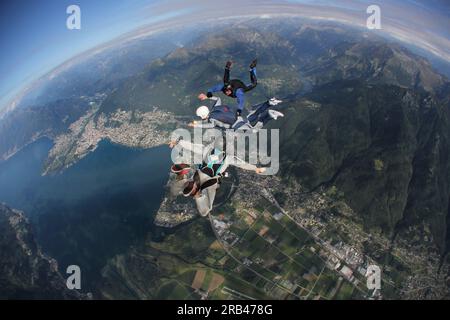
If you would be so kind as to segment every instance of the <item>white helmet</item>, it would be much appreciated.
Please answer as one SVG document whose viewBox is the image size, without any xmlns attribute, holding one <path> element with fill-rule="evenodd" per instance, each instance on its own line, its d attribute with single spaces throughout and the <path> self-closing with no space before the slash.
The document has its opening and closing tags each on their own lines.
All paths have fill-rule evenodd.
<svg viewBox="0 0 450 320">
<path fill-rule="evenodd" d="M 196 111 L 196 115 L 203 119 L 205 119 L 207 118 L 209 114 L 209 110 L 207 106 L 200 106 Z"/>
</svg>

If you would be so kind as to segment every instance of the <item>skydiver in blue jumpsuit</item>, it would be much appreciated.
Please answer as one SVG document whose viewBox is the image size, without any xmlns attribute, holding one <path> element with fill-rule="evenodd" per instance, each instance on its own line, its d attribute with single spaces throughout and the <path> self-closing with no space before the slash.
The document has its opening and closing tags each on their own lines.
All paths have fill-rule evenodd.
<svg viewBox="0 0 450 320">
<path fill-rule="evenodd" d="M 237 98 L 236 114 L 240 116 L 245 106 L 245 93 L 253 89 L 257 86 L 257 80 L 256 71 L 257 59 L 252 61 L 249 67 L 250 69 L 250 79 L 251 83 L 247 85 L 242 81 L 238 79 L 234 79 L 230 80 L 230 70 L 232 65 L 232 61 L 228 61 L 225 67 L 224 77 L 223 80 L 223 85 L 222 83 L 212 87 L 208 90 L 207 94 L 200 94 L 199 97 L 202 100 L 213 97 L 213 93 L 221 91 L 226 95 L 233 98 Z"/>
</svg>

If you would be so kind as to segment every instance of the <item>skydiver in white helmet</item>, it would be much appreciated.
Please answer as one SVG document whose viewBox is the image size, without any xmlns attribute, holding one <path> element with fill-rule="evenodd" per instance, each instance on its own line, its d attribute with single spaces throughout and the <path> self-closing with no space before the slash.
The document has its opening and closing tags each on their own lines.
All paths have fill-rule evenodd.
<svg viewBox="0 0 450 320">
<path fill-rule="evenodd" d="M 245 118 L 236 115 L 236 111 L 229 107 L 221 104 L 221 99 L 214 96 L 208 98 L 205 94 L 200 94 L 199 98 L 202 100 L 209 99 L 216 101 L 211 110 L 206 106 L 200 106 L 196 111 L 196 115 L 201 118 L 202 122 L 192 121 L 188 127 L 209 129 L 212 128 L 218 128 L 239 130 L 243 131 L 260 129 L 272 119 L 276 120 L 279 117 L 285 116 L 280 112 L 269 108 L 276 106 L 283 101 L 273 98 L 265 102 L 252 107 L 253 111 Z"/>
</svg>

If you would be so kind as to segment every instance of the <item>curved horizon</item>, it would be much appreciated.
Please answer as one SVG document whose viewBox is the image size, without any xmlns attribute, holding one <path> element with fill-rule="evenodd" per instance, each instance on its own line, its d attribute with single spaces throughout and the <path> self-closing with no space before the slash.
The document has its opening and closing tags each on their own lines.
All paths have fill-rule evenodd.
<svg viewBox="0 0 450 320">
<path fill-rule="evenodd" d="M 23 73 L 22 77 L 18 74 L 9 75 L 12 83 L 14 78 L 20 79 L 17 84 L 0 85 L 0 114 L 12 109 L 16 106 L 23 96 L 47 78 L 53 77 L 67 68 L 104 50 L 132 40 L 160 32 L 174 29 L 178 27 L 192 25 L 200 22 L 223 21 L 232 19 L 275 18 L 286 16 L 341 23 L 364 28 L 368 15 L 365 11 L 370 2 L 362 0 L 358 1 L 341 0 L 331 4 L 327 1 L 312 2 L 308 0 L 290 1 L 262 1 L 250 0 L 242 1 L 232 0 L 226 3 L 202 0 L 184 1 L 175 0 L 168 3 L 160 1 L 147 1 L 135 0 L 134 4 L 138 3 L 139 12 L 134 12 L 135 17 L 140 17 L 142 23 L 128 23 L 115 33 L 104 36 L 94 44 L 90 42 L 81 46 L 75 53 L 73 49 L 67 54 L 47 62 L 48 66 L 45 70 L 35 71 L 32 75 Z M 395 4 L 384 1 L 379 1 L 381 12 L 382 30 L 367 30 L 385 37 L 390 36 L 401 42 L 421 49 L 450 64 L 450 42 L 449 38 L 450 22 L 449 16 L 450 6 L 437 1 L 431 1 L 424 4 L 419 4 L 415 1 L 404 1 Z M 239 8 L 239 15 L 235 15 L 234 10 L 230 12 L 229 7 Z M 32 60 L 36 67 L 40 66 L 40 62 Z M 81 4 L 82 18 L 84 13 L 83 4 Z M 3 81 L 8 81 L 7 71 Z M 95 38 L 94 34 L 90 34 L 91 38 Z M 133 13 L 127 12 L 126 17 Z M 6 62 L 8 68 L 12 67 Z M 64 47 L 64 41 L 60 45 Z M 7 93 L 13 87 L 12 92 Z"/>
</svg>

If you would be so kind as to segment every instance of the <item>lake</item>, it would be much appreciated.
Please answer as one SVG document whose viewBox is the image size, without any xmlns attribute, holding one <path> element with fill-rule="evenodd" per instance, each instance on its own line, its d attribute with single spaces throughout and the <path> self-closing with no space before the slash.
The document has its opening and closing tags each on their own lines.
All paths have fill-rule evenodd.
<svg viewBox="0 0 450 320">
<path fill-rule="evenodd" d="M 42 168 L 52 144 L 49 139 L 40 139 L 22 150 L 5 162 L 0 164 L 0 201 L 14 208 L 24 211 L 31 221 L 39 242 L 45 252 L 58 260 L 62 273 L 71 264 L 79 265 L 82 271 L 82 285 L 86 288 L 91 288 L 99 276 L 101 269 L 109 258 L 126 250 L 129 246 L 139 242 L 149 235 L 158 239 L 163 231 L 153 225 L 154 215 L 164 195 L 164 186 L 167 182 L 170 163 L 170 149 L 166 146 L 143 150 L 124 147 L 103 140 L 96 150 L 62 173 L 41 177 Z"/>
</svg>

